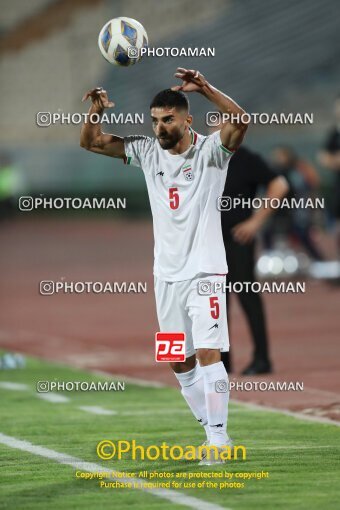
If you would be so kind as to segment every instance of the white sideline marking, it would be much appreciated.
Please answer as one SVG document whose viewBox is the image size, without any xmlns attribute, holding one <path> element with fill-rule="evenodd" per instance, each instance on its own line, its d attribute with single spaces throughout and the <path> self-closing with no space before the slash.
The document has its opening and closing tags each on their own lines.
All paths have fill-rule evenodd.
<svg viewBox="0 0 340 510">
<path fill-rule="evenodd" d="M 94 473 L 99 472 L 105 472 L 112 471 L 113 468 L 106 468 L 98 464 L 84 461 L 81 459 L 40 446 L 0 433 L 0 443 L 13 448 L 24 451 L 50 459 L 64 465 L 68 465 L 76 469 Z M 222 507 L 218 505 L 189 496 L 182 492 L 178 492 L 168 489 L 154 489 L 143 488 L 136 489 L 167 500 L 173 503 L 191 508 L 195 510 L 231 510 L 230 508 Z M 105 480 L 138 483 L 143 483 L 147 480 L 137 478 L 111 477 Z"/>
<path fill-rule="evenodd" d="M 10 382 L 5 381 L 1 381 L 0 384 L 0 388 L 11 390 L 14 390 L 25 391 L 29 389 L 29 386 L 26 384 Z"/>
<path fill-rule="evenodd" d="M 56 394 L 54 393 L 37 393 L 36 396 L 41 399 L 49 402 L 56 403 L 65 403 L 70 401 L 70 398 L 63 395 Z"/>
<path fill-rule="evenodd" d="M 82 410 L 86 412 L 98 415 L 116 415 L 119 414 L 115 411 L 106 409 L 102 407 L 98 406 L 78 406 L 78 409 Z"/>
</svg>

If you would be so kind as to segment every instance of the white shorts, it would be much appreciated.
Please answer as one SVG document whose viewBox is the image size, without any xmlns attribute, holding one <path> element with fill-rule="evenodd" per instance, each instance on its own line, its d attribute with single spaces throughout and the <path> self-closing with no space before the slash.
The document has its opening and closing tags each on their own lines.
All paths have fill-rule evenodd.
<svg viewBox="0 0 340 510">
<path fill-rule="evenodd" d="M 193 279 L 175 282 L 167 282 L 155 277 L 155 293 L 158 321 L 161 332 L 184 332 L 186 336 L 186 357 L 192 356 L 198 348 L 218 349 L 223 352 L 229 351 L 229 341 L 226 308 L 226 297 L 222 289 L 225 281 L 225 275 L 200 274 Z"/>
</svg>

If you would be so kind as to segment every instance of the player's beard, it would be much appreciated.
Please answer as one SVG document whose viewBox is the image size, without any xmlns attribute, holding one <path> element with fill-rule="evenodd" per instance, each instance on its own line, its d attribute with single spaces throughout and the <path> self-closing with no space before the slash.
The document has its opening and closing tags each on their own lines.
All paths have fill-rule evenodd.
<svg viewBox="0 0 340 510">
<path fill-rule="evenodd" d="M 184 134 L 182 135 L 179 130 L 177 132 L 170 135 L 170 134 L 166 133 L 162 134 L 157 137 L 162 149 L 167 150 L 171 149 L 176 146 L 177 143 L 183 138 Z"/>
</svg>

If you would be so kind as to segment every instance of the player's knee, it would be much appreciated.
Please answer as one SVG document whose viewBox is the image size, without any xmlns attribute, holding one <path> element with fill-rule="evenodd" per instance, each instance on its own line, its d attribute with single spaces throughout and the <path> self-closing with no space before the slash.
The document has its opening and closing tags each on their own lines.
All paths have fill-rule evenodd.
<svg viewBox="0 0 340 510">
<path fill-rule="evenodd" d="M 170 366 L 174 372 L 179 373 L 186 372 L 193 369 L 195 367 L 196 361 L 196 356 L 194 355 L 190 357 L 189 357 L 183 362 L 170 362 Z"/>
<path fill-rule="evenodd" d="M 197 356 L 199 360 L 201 366 L 204 366 L 209 365 L 214 363 L 218 363 L 221 359 L 221 355 L 219 350 L 217 349 L 202 348 L 197 350 Z"/>
</svg>

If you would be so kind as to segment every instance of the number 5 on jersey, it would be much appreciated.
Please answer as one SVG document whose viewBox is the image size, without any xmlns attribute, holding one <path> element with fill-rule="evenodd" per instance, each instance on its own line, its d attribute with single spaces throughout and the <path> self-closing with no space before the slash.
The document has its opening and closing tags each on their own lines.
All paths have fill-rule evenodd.
<svg viewBox="0 0 340 510">
<path fill-rule="evenodd" d="M 178 188 L 176 187 L 171 187 L 173 188 L 169 188 L 169 200 L 170 208 L 174 210 L 178 209 L 179 205 L 179 199 Z"/>
</svg>

